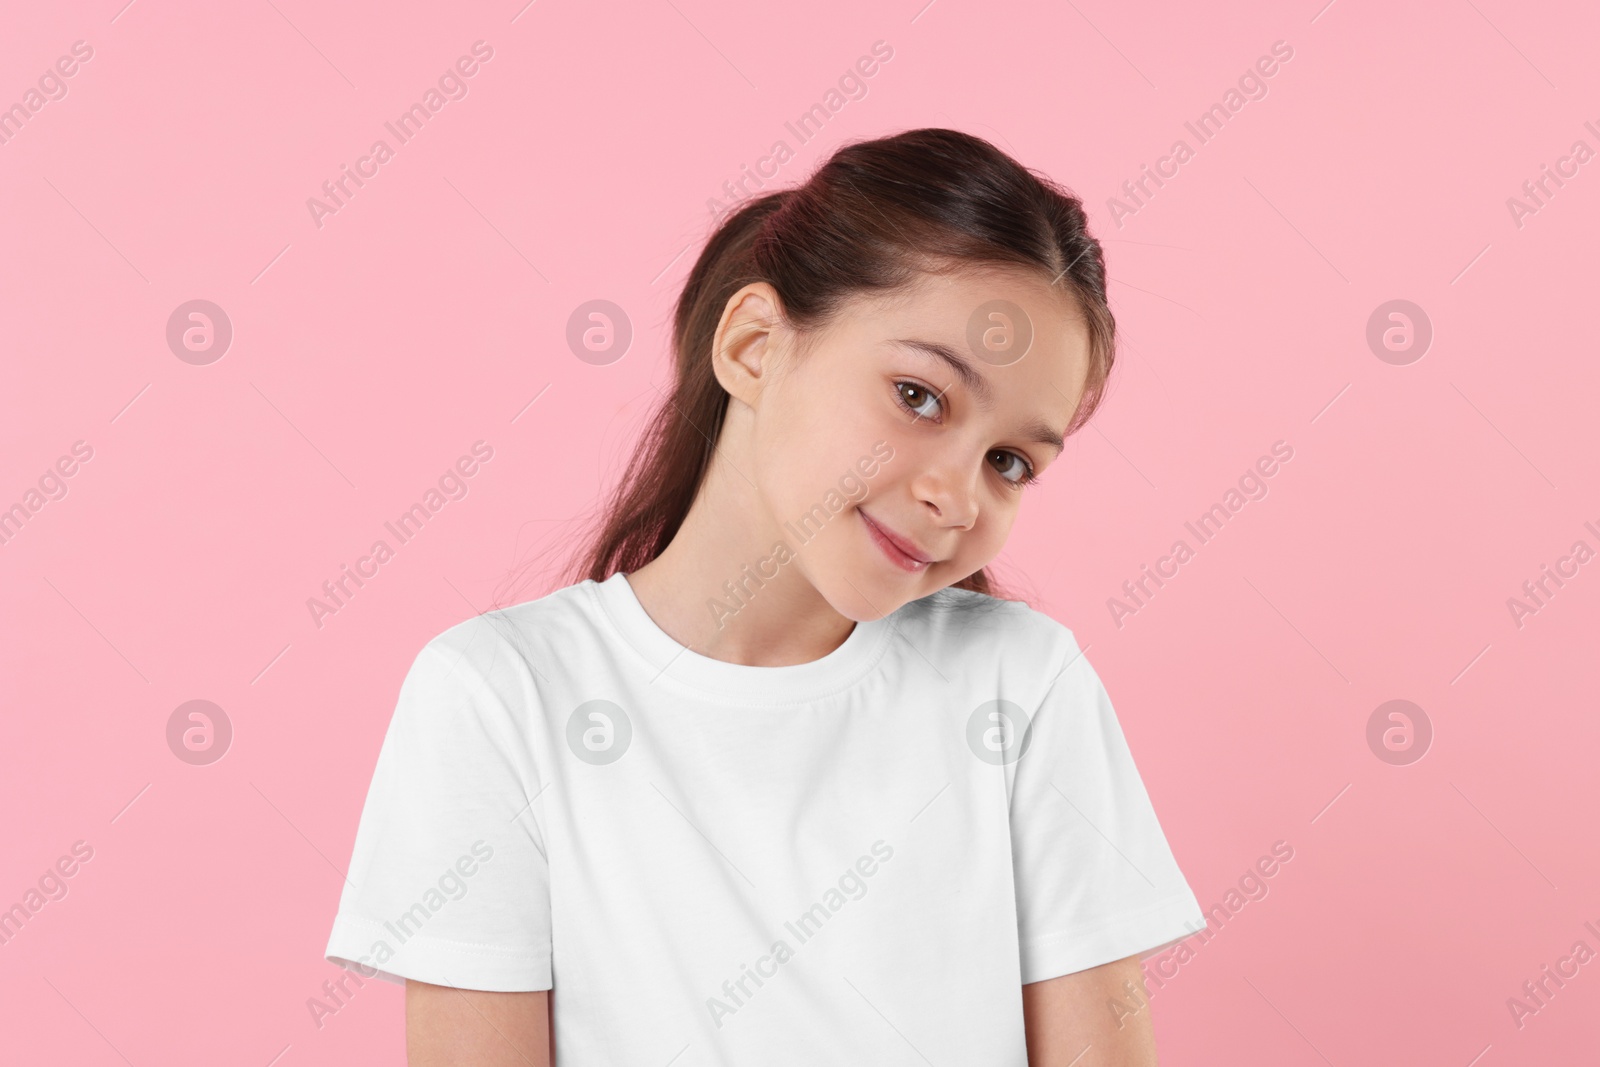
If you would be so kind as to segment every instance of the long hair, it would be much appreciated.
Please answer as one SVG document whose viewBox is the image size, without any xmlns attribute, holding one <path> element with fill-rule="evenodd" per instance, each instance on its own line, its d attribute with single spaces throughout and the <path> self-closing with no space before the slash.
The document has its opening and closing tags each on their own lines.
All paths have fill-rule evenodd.
<svg viewBox="0 0 1600 1067">
<path fill-rule="evenodd" d="M 750 282 L 765 281 L 778 293 L 788 324 L 804 334 L 825 324 L 846 300 L 859 293 L 895 291 L 914 282 L 920 272 L 998 265 L 1032 270 L 1075 297 L 1091 338 L 1086 389 L 1066 433 L 1072 434 L 1088 420 L 1101 401 L 1114 359 L 1115 323 L 1107 302 L 1103 249 L 1089 233 L 1081 200 L 1048 178 L 1023 167 L 986 140 L 950 129 L 926 128 L 842 146 L 802 185 L 756 196 L 723 218 L 698 257 L 673 310 L 674 378 L 587 538 L 579 541 L 564 579 L 602 581 L 618 571 L 632 572 L 659 556 L 683 523 L 710 463 L 729 399 L 712 371 L 713 337 L 730 296 Z M 986 569 L 979 569 L 954 586 L 999 596 Z"/>
</svg>

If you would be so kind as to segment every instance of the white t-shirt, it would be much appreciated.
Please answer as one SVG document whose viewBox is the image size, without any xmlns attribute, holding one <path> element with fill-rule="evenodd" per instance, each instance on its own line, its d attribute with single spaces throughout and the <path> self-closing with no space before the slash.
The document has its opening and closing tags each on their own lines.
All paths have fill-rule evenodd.
<svg viewBox="0 0 1600 1067">
<path fill-rule="evenodd" d="M 566 1067 L 636 1064 L 710 1067 L 842 1064 L 1026 1064 L 1020 986 L 1153 950 L 1201 929 L 1205 919 L 1167 844 L 1104 688 L 1067 628 L 1022 604 L 949 588 L 855 627 L 841 646 L 815 662 L 770 668 L 733 664 L 686 650 L 653 623 L 621 573 L 466 621 L 430 640 L 410 667 L 377 761 L 326 958 L 365 973 L 487 991 L 552 990 L 556 1061 Z"/>
</svg>

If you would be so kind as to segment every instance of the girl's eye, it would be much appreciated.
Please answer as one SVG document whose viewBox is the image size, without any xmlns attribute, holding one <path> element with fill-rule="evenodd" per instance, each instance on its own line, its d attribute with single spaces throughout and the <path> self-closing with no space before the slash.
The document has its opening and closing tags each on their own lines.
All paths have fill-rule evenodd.
<svg viewBox="0 0 1600 1067">
<path fill-rule="evenodd" d="M 935 418 L 942 408 L 942 401 L 931 390 L 913 381 L 898 381 L 894 383 L 899 403 L 904 409 L 920 418 Z M 996 471 L 1009 486 L 1018 489 L 1037 480 L 1033 467 L 1022 455 L 1008 450 L 998 449 L 990 452 L 987 458 Z"/>
<path fill-rule="evenodd" d="M 901 381 L 895 383 L 898 398 L 902 406 L 920 418 L 931 418 L 936 414 L 940 401 L 929 389 L 910 381 Z"/>
<path fill-rule="evenodd" d="M 989 453 L 990 461 L 1002 478 L 1014 487 L 1019 488 L 1036 480 L 1036 476 L 1031 465 L 1019 454 L 1004 450 L 996 450 Z"/>
</svg>

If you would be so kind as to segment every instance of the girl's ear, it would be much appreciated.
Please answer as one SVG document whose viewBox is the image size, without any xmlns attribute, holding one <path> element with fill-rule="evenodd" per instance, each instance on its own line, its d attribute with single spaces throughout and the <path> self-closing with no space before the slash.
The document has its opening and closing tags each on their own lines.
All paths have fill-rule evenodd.
<svg viewBox="0 0 1600 1067">
<path fill-rule="evenodd" d="M 764 281 L 745 286 L 730 297 L 712 341 L 711 359 L 714 373 L 718 381 L 729 394 L 752 408 L 756 407 L 763 387 L 771 379 L 784 331 L 781 303 L 775 290 Z"/>
</svg>

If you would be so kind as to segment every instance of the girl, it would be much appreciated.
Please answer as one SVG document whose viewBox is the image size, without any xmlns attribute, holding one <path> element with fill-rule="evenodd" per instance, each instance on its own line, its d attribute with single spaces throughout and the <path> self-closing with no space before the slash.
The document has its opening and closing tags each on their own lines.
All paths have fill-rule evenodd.
<svg viewBox="0 0 1600 1067">
<path fill-rule="evenodd" d="M 424 646 L 407 675 L 377 763 L 326 956 L 355 974 L 405 982 L 411 1064 L 693 1067 L 870 1064 L 1084 1067 L 1157 1063 L 1138 958 L 1203 926 L 1204 918 L 1167 845 L 1102 684 L 1066 627 L 997 591 L 985 569 L 1003 547 L 1024 496 L 1098 404 L 1112 364 L 1114 334 L 1099 243 L 1088 234 L 1080 201 L 982 140 L 948 129 L 923 129 L 842 148 L 800 188 L 761 195 L 727 218 L 700 254 L 674 310 L 675 380 L 564 589 L 454 625 Z"/>
</svg>

